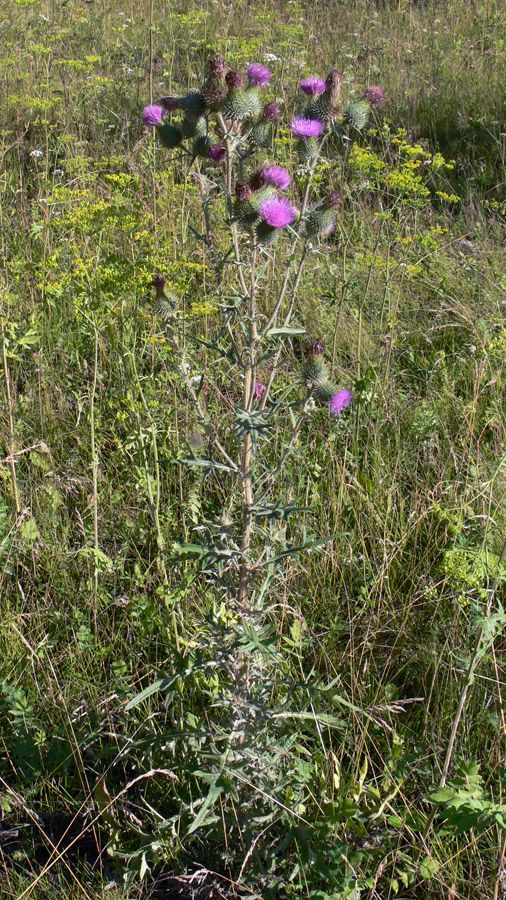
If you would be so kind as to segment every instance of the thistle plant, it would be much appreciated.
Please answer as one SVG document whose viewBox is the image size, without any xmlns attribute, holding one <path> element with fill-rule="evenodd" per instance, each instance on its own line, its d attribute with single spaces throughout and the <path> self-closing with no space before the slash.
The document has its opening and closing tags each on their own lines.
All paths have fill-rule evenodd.
<svg viewBox="0 0 506 900">
<path fill-rule="evenodd" d="M 196 428 L 207 440 L 180 463 L 189 470 L 203 470 L 219 484 L 222 508 L 216 516 L 201 517 L 193 543 L 181 542 L 171 548 L 174 566 L 193 560 L 195 577 L 208 597 L 213 595 L 214 663 L 222 671 L 221 714 L 214 723 L 214 742 L 226 739 L 213 784 L 231 767 L 242 765 L 242 776 L 250 786 L 248 801 L 258 811 L 266 801 L 250 785 L 263 782 L 271 788 L 272 771 L 262 768 L 260 746 L 269 747 L 277 728 L 272 712 L 277 656 L 273 646 L 276 591 L 283 577 L 285 560 L 318 547 L 325 539 L 305 535 L 296 542 L 289 531 L 291 517 L 300 510 L 297 499 L 282 491 L 287 468 L 297 449 L 303 428 L 319 430 L 327 417 L 342 417 L 352 398 L 350 389 L 332 381 L 322 339 L 304 342 L 298 375 L 293 376 L 293 342 L 306 333 L 296 302 L 305 265 L 337 227 L 341 196 L 331 183 L 317 194 L 313 189 L 315 169 L 330 147 L 329 138 L 349 128 L 352 117 L 341 109 L 339 73 L 331 72 L 325 81 L 317 76 L 301 81 L 301 108 L 290 124 L 299 164 L 291 170 L 279 156 L 282 145 L 275 137 L 281 113 L 278 104 L 264 95 L 272 74 L 262 65 L 251 65 L 245 75 L 228 69 L 221 55 L 212 58 L 201 90 L 182 97 L 166 97 L 144 110 L 143 123 L 156 129 L 161 146 L 177 151 L 168 164 L 186 160 L 199 186 L 204 224 L 202 240 L 215 276 L 212 301 L 220 307 L 220 320 L 205 352 L 213 352 L 231 395 L 240 387 L 232 416 L 204 401 L 200 388 L 186 372 L 180 307 L 166 290 L 163 272 L 155 277 L 155 314 L 163 318 L 176 360 L 182 362 L 183 381 L 194 411 Z M 198 346 L 190 368 L 199 372 Z M 262 738 L 260 727 L 270 722 Z M 243 788 L 241 796 L 245 804 L 248 792 Z M 273 459 L 274 434 L 278 449 Z M 360 101 L 369 107 L 374 98 Z M 229 276 L 224 290 L 224 268 Z"/>
</svg>

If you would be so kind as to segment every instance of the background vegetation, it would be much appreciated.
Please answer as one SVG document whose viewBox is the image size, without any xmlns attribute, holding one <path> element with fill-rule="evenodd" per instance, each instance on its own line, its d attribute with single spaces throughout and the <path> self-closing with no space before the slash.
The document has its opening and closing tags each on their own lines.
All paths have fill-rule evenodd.
<svg viewBox="0 0 506 900">
<path fill-rule="evenodd" d="M 0 723 L 1 890 L 4 897 L 162 897 L 475 898 L 504 897 L 504 614 L 506 321 L 505 306 L 506 11 L 502 2 L 336 2 L 232 3 L 6 0 L 0 4 L 2 199 L 0 209 L 2 378 L 0 495 Z M 272 602 L 271 631 L 256 641 L 277 659 L 258 672 L 269 698 L 290 697 L 292 711 L 275 732 L 266 714 L 247 763 L 228 773 L 226 750 L 206 733 L 233 702 L 215 668 L 225 654 L 231 616 L 198 576 L 196 560 L 172 556 L 175 546 L 198 540 L 201 521 L 222 511 L 220 481 L 179 466 L 199 424 L 180 369 L 186 365 L 208 407 L 225 415 L 239 398 L 238 387 L 196 341 L 210 341 L 220 324 L 215 299 L 220 291 L 197 236 L 202 222 L 198 186 L 189 168 L 172 162 L 141 124 L 142 106 L 158 96 L 197 88 L 210 52 L 218 50 L 238 69 L 258 60 L 274 70 L 273 90 L 290 121 L 299 78 L 338 68 L 352 97 L 370 83 L 383 85 L 388 103 L 352 151 L 336 154 L 331 174 L 344 196 L 337 230 L 302 277 L 297 312 L 311 339 L 324 338 L 337 383 L 353 388 L 353 404 L 337 423 L 321 411 L 302 436 L 284 477 L 287 500 L 304 507 L 287 538 L 300 542 L 304 529 L 333 540 L 288 567 Z M 162 271 L 181 307 L 188 359 L 175 358 L 163 323 L 153 316 L 151 278 Z M 477 662 L 458 729 L 447 788 L 436 793 L 470 662 Z M 412 162 L 442 153 L 439 175 L 422 195 Z M 300 377 L 296 346 L 286 350 L 286 383 Z M 161 678 L 171 683 L 138 701 L 138 693 Z M 281 252 L 269 274 L 274 290 L 284 260 Z M 284 161 L 296 165 L 287 131 Z"/>
</svg>

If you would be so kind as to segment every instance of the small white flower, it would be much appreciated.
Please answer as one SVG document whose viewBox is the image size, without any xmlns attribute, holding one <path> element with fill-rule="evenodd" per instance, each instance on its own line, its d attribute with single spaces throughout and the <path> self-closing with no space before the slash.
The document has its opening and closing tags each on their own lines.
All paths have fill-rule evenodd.
<svg viewBox="0 0 506 900">
<path fill-rule="evenodd" d="M 199 384 L 201 380 L 201 376 L 197 374 L 189 377 L 189 380 L 192 385 Z"/>
<path fill-rule="evenodd" d="M 264 54 L 264 60 L 270 62 L 275 62 L 279 60 L 279 58 L 276 54 L 272 53 L 266 53 L 268 54 Z"/>
<path fill-rule="evenodd" d="M 33 158 L 41 158 L 43 155 L 43 151 L 34 149 L 30 152 L 30 156 Z"/>
</svg>

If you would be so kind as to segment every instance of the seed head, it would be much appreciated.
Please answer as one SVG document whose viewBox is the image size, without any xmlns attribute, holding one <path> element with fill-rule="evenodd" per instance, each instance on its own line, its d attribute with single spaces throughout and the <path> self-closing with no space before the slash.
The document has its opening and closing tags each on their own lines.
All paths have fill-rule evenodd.
<svg viewBox="0 0 506 900">
<path fill-rule="evenodd" d="M 313 357 L 322 356 L 325 351 L 325 345 L 323 339 L 317 339 L 311 344 L 310 349 L 310 355 Z"/>
<path fill-rule="evenodd" d="M 166 284 L 166 279 L 163 275 L 159 273 L 153 277 L 152 281 L 152 285 L 155 289 L 157 297 L 163 294 Z"/>
<path fill-rule="evenodd" d="M 257 170 L 253 172 L 250 178 L 249 184 L 253 192 L 254 191 L 258 190 L 264 186 L 264 174 L 263 170 Z"/>
<path fill-rule="evenodd" d="M 217 54 L 210 59 L 209 64 L 209 69 L 210 75 L 215 76 L 221 76 L 225 74 L 227 70 L 227 66 L 224 57 L 219 54 Z"/>
<path fill-rule="evenodd" d="M 251 197 L 253 192 L 249 184 L 241 182 L 236 184 L 235 188 L 235 192 L 236 196 L 239 201 L 246 201 Z"/>
<path fill-rule="evenodd" d="M 233 90 L 240 89 L 243 84 L 243 78 L 241 74 L 235 71 L 229 71 L 225 76 L 225 80 L 227 85 L 229 89 Z"/>
<path fill-rule="evenodd" d="M 219 143 L 217 143 L 210 146 L 207 153 L 207 156 L 210 161 L 221 163 L 226 157 L 226 149 L 224 145 Z"/>
<path fill-rule="evenodd" d="M 267 122 L 272 122 L 278 119 L 281 113 L 280 107 L 273 100 L 264 106 L 262 116 L 263 120 Z"/>
<path fill-rule="evenodd" d="M 341 85 L 341 77 L 340 73 L 334 70 L 328 74 L 326 79 L 325 84 L 327 91 L 332 92 L 332 91 L 339 92 Z"/>
</svg>

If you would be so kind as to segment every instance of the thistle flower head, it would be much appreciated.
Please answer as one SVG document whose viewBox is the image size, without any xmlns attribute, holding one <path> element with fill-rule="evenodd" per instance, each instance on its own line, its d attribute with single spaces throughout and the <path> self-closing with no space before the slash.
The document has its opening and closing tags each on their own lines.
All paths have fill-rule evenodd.
<svg viewBox="0 0 506 900">
<path fill-rule="evenodd" d="M 379 86 L 371 86 L 367 88 L 364 94 L 364 99 L 368 101 L 373 106 L 381 104 L 385 101 L 385 95 L 383 89 Z"/>
<path fill-rule="evenodd" d="M 179 108 L 180 104 L 180 98 L 173 96 L 167 96 L 162 98 L 158 101 L 159 105 L 167 112 L 171 112 Z"/>
<path fill-rule="evenodd" d="M 341 84 L 341 77 L 340 73 L 335 70 L 329 73 L 326 79 L 325 84 L 326 88 L 329 92 L 334 91 L 339 91 Z"/>
<path fill-rule="evenodd" d="M 330 415 L 339 415 L 349 404 L 351 400 L 351 392 L 346 389 L 335 392 L 328 403 Z"/>
<path fill-rule="evenodd" d="M 243 78 L 241 74 L 235 71 L 230 70 L 225 76 L 225 80 L 227 85 L 229 89 L 233 90 L 240 89 L 243 84 Z"/>
<path fill-rule="evenodd" d="M 235 192 L 236 196 L 239 201 L 246 201 L 251 197 L 253 192 L 249 184 L 244 182 L 240 182 L 235 185 Z"/>
<path fill-rule="evenodd" d="M 262 397 L 265 392 L 266 388 L 265 384 L 259 381 L 255 381 L 254 385 L 253 396 L 254 400 L 258 402 Z"/>
<path fill-rule="evenodd" d="M 297 209 L 287 198 L 281 197 L 274 197 L 263 201 L 260 208 L 262 216 L 267 224 L 273 228 L 278 229 L 282 229 L 293 223 L 297 215 Z"/>
<path fill-rule="evenodd" d="M 262 116 L 263 120 L 267 122 L 272 122 L 278 119 L 281 113 L 280 107 L 273 100 L 264 106 Z"/>
<path fill-rule="evenodd" d="M 253 192 L 254 191 L 258 190 L 264 186 L 264 174 L 263 170 L 255 170 L 250 177 L 249 184 Z"/>
<path fill-rule="evenodd" d="M 282 166 L 273 165 L 263 170 L 263 181 L 281 191 L 287 190 L 291 181 L 289 172 Z"/>
<path fill-rule="evenodd" d="M 250 86 L 264 86 L 269 83 L 272 77 L 272 73 L 265 67 L 260 64 L 253 64 L 248 67 L 247 72 L 247 76 Z"/>
<path fill-rule="evenodd" d="M 322 356 L 325 351 L 325 345 L 323 339 L 317 339 L 311 344 L 310 349 L 310 355 L 313 357 Z"/>
<path fill-rule="evenodd" d="M 217 143 L 210 146 L 208 150 L 207 155 L 208 159 L 214 162 L 222 162 L 226 157 L 226 149 L 224 145 L 220 143 Z"/>
<path fill-rule="evenodd" d="M 333 191 L 329 196 L 327 200 L 327 207 L 331 209 L 339 209 L 342 205 L 342 194 L 338 191 Z"/>
<path fill-rule="evenodd" d="M 164 110 L 161 106 L 155 105 L 150 105 L 145 107 L 143 112 L 142 119 L 144 124 L 153 127 L 162 125 L 163 120 Z"/>
<path fill-rule="evenodd" d="M 166 280 L 164 276 L 160 273 L 153 277 L 152 281 L 152 285 L 155 289 L 157 296 L 163 294 L 166 284 Z"/>
<path fill-rule="evenodd" d="M 209 71 L 210 75 L 215 76 L 220 76 L 224 75 L 227 70 L 227 66 L 224 57 L 219 54 L 217 54 L 211 58 L 209 62 Z"/>
<path fill-rule="evenodd" d="M 300 81 L 300 86 L 302 90 L 306 95 L 311 97 L 318 96 L 324 92 L 326 86 L 324 80 L 316 76 L 312 76 Z"/>
<path fill-rule="evenodd" d="M 315 119 L 309 119 L 301 117 L 294 117 L 291 123 L 291 130 L 295 136 L 305 139 L 318 137 L 323 133 L 324 126 L 321 122 Z"/>
</svg>

